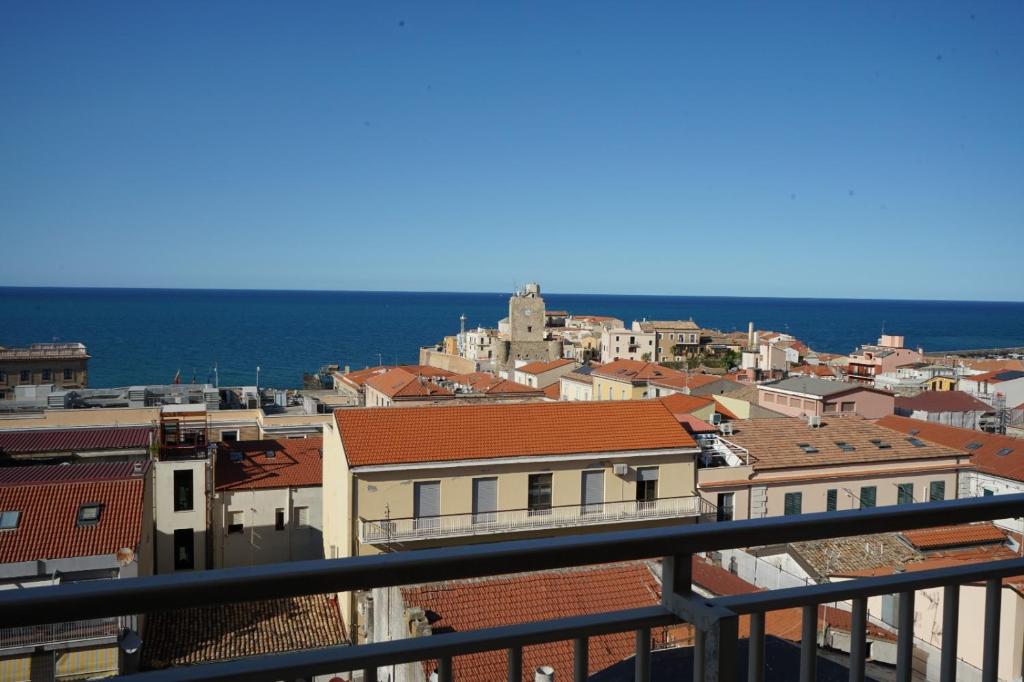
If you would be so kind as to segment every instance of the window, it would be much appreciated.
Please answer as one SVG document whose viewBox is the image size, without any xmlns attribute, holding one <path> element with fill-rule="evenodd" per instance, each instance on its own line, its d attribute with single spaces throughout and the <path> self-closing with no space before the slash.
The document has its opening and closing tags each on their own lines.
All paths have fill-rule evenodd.
<svg viewBox="0 0 1024 682">
<path fill-rule="evenodd" d="M 496 521 L 498 486 L 496 477 L 489 477 L 485 478 L 473 478 L 472 486 L 473 523 L 492 523 Z"/>
<path fill-rule="evenodd" d="M 1001 456 L 999 457 L 1007 456 L 1013 452 L 1013 448 L 1002 448 L 996 452 L 996 456 Z"/>
<path fill-rule="evenodd" d="M 2 371 L 0 371 L 0 384 L 5 384 L 7 381 L 7 376 L 6 372 Z"/>
<path fill-rule="evenodd" d="M 879 449 L 891 449 L 892 445 L 887 442 L 876 438 L 869 441 Z"/>
<path fill-rule="evenodd" d="M 21 511 L 4 511 L 0 512 L 0 530 L 12 530 L 18 527 Z"/>
<path fill-rule="evenodd" d="M 42 379 L 44 382 L 48 382 L 52 380 L 52 371 L 49 369 L 44 369 L 42 372 Z"/>
<path fill-rule="evenodd" d="M 932 481 L 929 485 L 929 501 L 933 502 L 945 500 L 945 482 L 940 480 L 941 481 Z"/>
<path fill-rule="evenodd" d="M 275 511 L 275 531 L 281 531 L 285 529 L 285 510 L 282 508 L 277 508 Z"/>
<path fill-rule="evenodd" d="M 295 526 L 300 529 L 310 527 L 309 508 L 304 506 L 294 508 L 294 518 Z"/>
<path fill-rule="evenodd" d="M 63 379 L 66 381 L 71 381 L 73 378 L 73 370 L 69 368 L 65 368 L 63 371 Z"/>
<path fill-rule="evenodd" d="M 927 447 L 925 443 L 919 439 L 915 437 L 909 437 L 905 439 L 915 447 L 922 448 Z"/>
<path fill-rule="evenodd" d="M 798 492 L 791 492 L 784 495 L 784 515 L 798 515 L 802 513 L 802 493 Z"/>
<path fill-rule="evenodd" d="M 808 454 L 814 454 L 820 452 L 817 448 L 810 444 L 806 443 L 798 443 L 797 446 L 801 449 Z"/>
<path fill-rule="evenodd" d="M 552 499 L 552 473 L 543 473 L 541 474 L 531 474 L 528 478 L 528 515 L 543 515 L 550 514 Z"/>
<path fill-rule="evenodd" d="M 973 441 L 966 444 L 965 449 L 974 450 L 978 449 L 982 447 L 982 443 L 975 441 Z"/>
<path fill-rule="evenodd" d="M 636 499 L 643 507 L 643 503 L 653 504 L 657 499 L 657 484 L 659 472 L 659 467 L 637 467 L 637 478 Z"/>
<path fill-rule="evenodd" d="M 860 500 L 860 509 L 872 508 L 876 506 L 876 495 L 877 491 L 875 486 L 865 486 L 860 488 L 860 492 L 859 496 Z"/>
<path fill-rule="evenodd" d="M 244 511 L 238 510 L 240 511 L 228 511 L 228 534 L 242 533 L 244 530 Z"/>
<path fill-rule="evenodd" d="M 914 502 L 913 495 L 913 483 L 899 483 L 897 486 L 897 504 L 909 504 Z"/>
<path fill-rule="evenodd" d="M 994 490 L 988 488 L 984 488 L 983 491 L 983 496 L 985 497 L 994 496 Z"/>
<path fill-rule="evenodd" d="M 851 413 L 855 411 L 855 402 L 849 402 L 843 401 L 840 406 L 841 412 L 847 413 Z"/>
<path fill-rule="evenodd" d="M 190 511 L 194 509 L 193 500 L 193 473 L 192 469 L 178 469 L 173 472 L 174 488 L 174 511 Z"/>
<path fill-rule="evenodd" d="M 234 443 L 238 442 L 239 438 L 239 430 L 232 430 L 228 431 L 221 431 L 221 441 L 225 443 Z"/>
<path fill-rule="evenodd" d="M 836 407 L 837 407 L 836 403 L 825 403 L 823 407 L 823 412 L 828 413 L 832 413 L 836 412 Z"/>
<path fill-rule="evenodd" d="M 836 511 L 837 509 L 838 492 L 837 489 L 828 489 L 826 495 L 826 511 L 831 512 Z"/>
<path fill-rule="evenodd" d="M 190 570 L 194 568 L 194 530 L 190 528 L 188 529 L 176 529 L 174 532 L 174 566 L 175 570 Z"/>
<path fill-rule="evenodd" d="M 581 474 L 581 489 L 582 513 L 586 514 L 601 513 L 603 510 L 604 494 L 604 470 L 596 470 L 594 471 L 583 471 Z"/>
<path fill-rule="evenodd" d="M 719 493 L 717 497 L 717 521 L 731 521 L 734 517 L 734 493 Z"/>
<path fill-rule="evenodd" d="M 882 621 L 888 625 L 893 627 L 897 627 L 897 595 L 882 595 Z"/>
<path fill-rule="evenodd" d="M 440 513 L 440 481 L 426 481 L 414 483 L 414 515 L 416 528 L 432 528 L 437 527 Z"/>
<path fill-rule="evenodd" d="M 30 380 L 30 370 L 20 370 L 20 382 L 24 383 L 28 383 Z"/>
<path fill-rule="evenodd" d="M 81 527 L 97 525 L 99 522 L 102 509 L 102 505 L 98 503 L 90 503 L 79 506 L 77 517 L 77 526 Z"/>
<path fill-rule="evenodd" d="M 845 452 L 851 452 L 856 450 L 855 446 L 854 446 L 847 442 L 843 441 L 835 442 L 836 446 L 841 450 Z"/>
</svg>

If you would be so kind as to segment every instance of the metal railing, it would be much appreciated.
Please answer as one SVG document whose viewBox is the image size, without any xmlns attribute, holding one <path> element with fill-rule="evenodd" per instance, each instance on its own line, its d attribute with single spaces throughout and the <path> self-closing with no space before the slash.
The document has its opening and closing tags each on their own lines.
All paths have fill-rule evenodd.
<svg viewBox="0 0 1024 682">
<path fill-rule="evenodd" d="M 107 617 L 67 622 L 40 624 L 6 628 L 0 628 L 0 650 L 14 648 L 76 642 L 93 639 L 115 637 L 120 633 L 120 619 L 116 617 Z"/>
<path fill-rule="evenodd" d="M 632 500 L 581 505 L 558 506 L 541 509 L 524 509 L 444 515 L 429 517 L 368 520 L 360 519 L 359 538 L 362 543 L 399 542 L 569 527 L 587 526 L 707 515 L 715 513 L 715 507 L 699 496 L 660 498 L 650 501 Z"/>
<path fill-rule="evenodd" d="M 914 594 L 918 590 L 944 587 L 941 680 L 955 680 L 958 627 L 959 585 L 984 581 L 986 589 L 984 628 L 983 681 L 997 682 L 1002 578 L 1024 574 L 1024 557 L 709 599 L 691 591 L 692 555 L 702 552 L 775 543 L 819 540 L 1020 516 L 1024 510 L 1024 494 L 709 524 L 701 524 L 432 549 L 343 559 L 309 561 L 118 580 L 98 581 L 0 592 L 0 628 L 207 605 L 216 605 L 293 596 L 342 592 L 662 557 L 662 605 L 353 646 L 336 646 L 147 672 L 131 677 L 141 682 L 220 680 L 268 681 L 363 670 L 364 680 L 375 680 L 377 668 L 436 659 L 440 682 L 451 682 L 453 656 L 507 649 L 509 681 L 522 682 L 522 646 L 573 639 L 575 655 L 574 680 L 585 681 L 589 638 L 605 634 L 636 631 L 635 679 L 650 680 L 650 629 L 689 621 L 695 628 L 694 680 L 736 681 L 739 615 L 751 615 L 747 679 L 756 682 L 764 680 L 765 612 L 796 607 L 803 608 L 800 680 L 815 680 L 817 660 L 817 604 L 853 600 L 850 680 L 863 680 L 866 654 L 866 607 L 869 596 L 900 593 L 896 680 L 909 682 L 912 674 Z"/>
</svg>

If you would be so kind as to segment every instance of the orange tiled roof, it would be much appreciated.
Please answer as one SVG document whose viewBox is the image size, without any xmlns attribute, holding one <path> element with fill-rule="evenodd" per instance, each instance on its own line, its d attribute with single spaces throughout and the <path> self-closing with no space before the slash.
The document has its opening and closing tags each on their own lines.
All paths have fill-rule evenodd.
<svg viewBox="0 0 1024 682">
<path fill-rule="evenodd" d="M 979 371 L 985 372 L 1014 370 L 1019 371 L 1024 371 L 1024 361 L 1016 359 L 983 359 L 981 360 L 969 360 L 965 361 L 966 366 Z"/>
<path fill-rule="evenodd" d="M 1003 374 L 1010 373 L 1014 373 L 1019 370 L 997 369 L 980 374 L 961 377 L 964 380 L 978 382 L 987 382 L 991 384 L 997 384 L 1008 380 L 1012 380 L 1020 377 L 1013 374 L 1006 376 Z"/>
<path fill-rule="evenodd" d="M 215 606 L 208 606 L 148 613 L 146 617 L 146 634 L 141 655 L 143 669 L 157 669 L 253 656 L 345 644 L 345 632 L 337 604 L 325 595 L 312 595 Z"/>
<path fill-rule="evenodd" d="M 515 368 L 515 371 L 530 374 L 539 374 L 575 363 L 573 359 L 562 358 L 545 362 L 537 361 Z"/>
<path fill-rule="evenodd" d="M 610 401 L 606 402 L 559 402 L 471 405 L 457 405 L 441 409 L 434 407 L 412 407 L 400 410 L 385 408 L 344 409 L 335 412 L 347 458 L 351 466 L 360 466 L 540 455 L 549 455 L 696 447 L 692 437 L 684 431 L 668 409 L 658 401 Z"/>
<path fill-rule="evenodd" d="M 561 385 L 559 381 L 555 383 L 551 384 L 544 389 L 543 390 L 544 395 L 548 398 L 554 400 L 559 400 L 561 396 L 560 389 Z"/>
<path fill-rule="evenodd" d="M 217 490 L 237 490 L 313 486 L 322 486 L 322 436 L 307 438 L 249 441 L 221 445 L 218 453 L 215 486 Z M 240 452 L 244 455 L 241 462 L 231 461 L 232 452 Z M 274 457 L 268 457 L 267 452 L 274 452 Z"/>
<path fill-rule="evenodd" d="M 488 395 L 515 394 L 527 394 L 540 395 L 541 391 L 535 388 L 500 378 L 487 372 L 476 372 L 465 374 L 456 374 L 449 377 L 452 382 L 468 388 L 472 391 Z"/>
<path fill-rule="evenodd" d="M 1024 439 L 1020 439 L 899 416 L 889 415 L 876 420 L 878 425 L 912 436 L 924 441 L 941 445 L 970 455 L 972 462 L 980 471 L 1005 478 L 1024 481 Z"/>
<path fill-rule="evenodd" d="M 453 374 L 449 371 L 431 366 L 419 365 L 397 365 L 393 366 L 379 365 L 336 375 L 349 383 L 361 388 L 370 378 L 395 369 L 401 369 L 409 373 L 429 377 L 439 377 L 444 378 Z"/>
<path fill-rule="evenodd" d="M 365 385 L 371 387 L 392 399 L 401 398 L 426 397 L 449 397 L 453 395 L 451 391 L 432 382 L 423 375 L 413 374 L 401 368 L 396 368 L 370 377 L 365 381 Z"/>
<path fill-rule="evenodd" d="M 431 624 L 433 633 L 459 632 L 655 605 L 660 603 L 660 586 L 647 566 L 641 562 L 591 568 L 544 572 L 506 577 L 448 582 L 401 588 L 405 607 L 417 606 L 438 616 Z M 466 682 L 491 682 L 507 678 L 507 654 L 502 650 L 459 656 L 453 659 L 454 679 Z M 523 680 L 533 680 L 533 670 L 542 665 L 551 665 L 562 675 L 572 676 L 573 651 L 571 640 L 523 647 Z M 634 651 L 635 641 L 631 632 L 589 638 L 589 673 L 594 674 L 630 656 Z M 428 672 L 435 670 L 436 662 L 426 662 L 424 666 Z"/>
<path fill-rule="evenodd" d="M 650 383 L 653 385 L 679 389 L 688 388 L 692 390 L 719 381 L 735 381 L 731 378 L 724 375 L 702 374 L 689 374 L 681 372 L 674 373 L 651 379 Z M 735 382 L 738 388 L 738 382 Z"/>
<path fill-rule="evenodd" d="M 634 383 L 641 383 L 674 375 L 679 375 L 683 373 L 662 366 L 656 363 L 624 359 L 620 359 L 596 367 L 592 370 L 592 375 L 623 381 L 628 381 Z"/>
<path fill-rule="evenodd" d="M 21 511 L 17 529 L 0 531 L 0 564 L 28 561 L 114 554 L 123 547 L 137 548 L 141 537 L 143 510 L 144 475 L 125 474 L 114 480 L 65 480 L 64 474 L 68 468 L 88 465 L 27 467 L 42 474 L 51 469 L 62 476 L 48 482 L 41 476 L 30 484 L 11 482 L 0 485 L 0 511 Z M 97 502 L 102 505 L 98 524 L 80 527 L 76 524 L 80 506 Z"/>
<path fill-rule="evenodd" d="M 941 548 L 1005 542 L 1007 537 L 1006 533 L 991 523 L 980 523 L 907 531 L 902 532 L 903 537 L 914 547 L 921 550 L 929 550 Z"/>
<path fill-rule="evenodd" d="M 700 396 L 695 396 L 675 393 L 658 399 L 676 416 L 688 415 L 700 409 L 708 407 L 710 405 L 716 405 L 716 401 L 711 398 Z"/>
</svg>

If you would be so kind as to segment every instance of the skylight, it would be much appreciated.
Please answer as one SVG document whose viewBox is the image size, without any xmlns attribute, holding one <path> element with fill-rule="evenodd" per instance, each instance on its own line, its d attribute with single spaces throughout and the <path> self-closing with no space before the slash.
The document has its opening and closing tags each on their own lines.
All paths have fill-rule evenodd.
<svg viewBox="0 0 1024 682">
<path fill-rule="evenodd" d="M 892 445 L 886 442 L 881 439 L 871 439 L 870 442 L 875 445 L 879 449 L 891 449 Z"/>
<path fill-rule="evenodd" d="M 914 437 L 908 437 L 906 440 L 916 447 L 920 448 L 927 447 L 925 443 L 919 439 Z"/>
<path fill-rule="evenodd" d="M 807 443 L 798 443 L 797 446 L 802 449 L 805 453 L 810 454 L 818 453 L 820 451 L 815 447 Z"/>
<path fill-rule="evenodd" d="M 842 441 L 838 441 L 834 444 L 841 450 L 845 452 L 851 452 L 856 450 L 855 446 L 847 442 Z"/>
<path fill-rule="evenodd" d="M 243 459 L 243 454 L 239 451 L 232 451 L 229 456 L 231 463 L 241 463 Z"/>
<path fill-rule="evenodd" d="M 919 433 L 920 433 L 919 429 L 912 429 L 908 432 L 911 436 L 915 436 Z"/>
<path fill-rule="evenodd" d="M 0 530 L 12 530 L 17 528 L 19 522 L 21 511 L 11 510 L 13 511 L 4 511 L 0 512 Z"/>
<path fill-rule="evenodd" d="M 998 456 L 1006 456 L 1012 453 L 1013 452 L 1013 448 L 1002 448 L 996 452 L 997 457 Z"/>
<path fill-rule="evenodd" d="M 968 443 L 964 448 L 970 450 L 975 450 L 981 448 L 983 444 L 977 441 L 973 441 Z"/>
<path fill-rule="evenodd" d="M 97 503 L 82 504 L 78 509 L 77 522 L 77 526 L 88 526 L 97 525 L 100 519 L 102 505 Z"/>
</svg>

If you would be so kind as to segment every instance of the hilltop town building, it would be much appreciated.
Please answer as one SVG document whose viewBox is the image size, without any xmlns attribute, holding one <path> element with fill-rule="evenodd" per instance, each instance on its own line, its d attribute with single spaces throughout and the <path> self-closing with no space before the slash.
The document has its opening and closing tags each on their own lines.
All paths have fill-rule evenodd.
<svg viewBox="0 0 1024 682">
<path fill-rule="evenodd" d="M 783 414 L 793 416 L 858 416 L 871 419 L 893 414 L 894 400 L 892 394 L 866 386 L 802 376 L 759 385 L 759 405 Z"/>
<path fill-rule="evenodd" d="M 697 353 L 701 346 L 701 338 L 700 327 L 691 320 L 676 320 L 672 321 L 643 321 L 638 324 L 641 331 L 655 334 L 655 354 L 652 359 L 657 362 L 679 362 Z"/>
<path fill-rule="evenodd" d="M 875 345 L 865 345 L 849 355 L 849 362 L 846 369 L 847 381 L 870 384 L 880 375 L 892 372 L 901 367 L 925 362 L 925 358 L 920 349 L 916 350 L 904 348 L 904 336 L 883 334 Z"/>
<path fill-rule="evenodd" d="M 0 400 L 14 399 L 17 386 L 51 385 L 56 389 L 79 389 L 88 387 L 88 371 L 87 367 L 89 358 L 85 345 L 81 343 L 37 343 L 23 348 L 5 348 L 0 345 Z"/>
<path fill-rule="evenodd" d="M 657 352 L 655 344 L 657 336 L 656 332 L 652 331 L 646 332 L 640 329 L 639 323 L 634 322 L 632 329 L 619 328 L 603 329 L 601 335 L 601 361 L 607 364 L 619 360 L 628 360 L 640 362 L 654 362 Z"/>
</svg>

